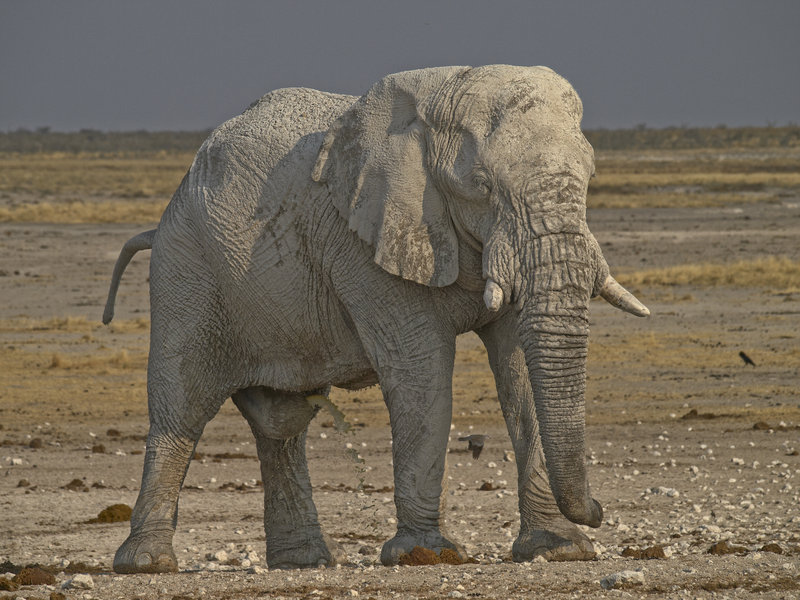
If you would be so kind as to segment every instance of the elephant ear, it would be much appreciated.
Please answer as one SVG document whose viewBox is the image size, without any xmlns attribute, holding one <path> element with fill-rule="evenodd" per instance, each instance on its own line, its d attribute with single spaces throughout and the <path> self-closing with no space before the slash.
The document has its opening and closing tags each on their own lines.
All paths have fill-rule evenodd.
<svg viewBox="0 0 800 600">
<path fill-rule="evenodd" d="M 419 109 L 429 96 L 439 91 L 447 80 L 465 71 L 466 67 L 446 67 L 411 71 L 389 75 L 378 82 L 331 126 L 320 149 L 312 176 L 315 181 L 327 184 L 334 204 L 354 232 L 374 249 L 374 261 L 388 272 L 414 282 L 437 287 L 447 286 L 456 280 L 458 273 L 458 242 L 445 202 L 433 181 L 428 166 L 425 119 Z"/>
</svg>

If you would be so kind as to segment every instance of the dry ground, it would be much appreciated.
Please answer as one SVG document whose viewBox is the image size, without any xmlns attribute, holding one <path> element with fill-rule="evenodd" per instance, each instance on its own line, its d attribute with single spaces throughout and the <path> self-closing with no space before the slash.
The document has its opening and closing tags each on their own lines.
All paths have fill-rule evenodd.
<svg viewBox="0 0 800 600">
<path fill-rule="evenodd" d="M 118 576 L 110 572 L 114 551 L 127 535 L 128 523 L 85 523 L 110 504 L 134 504 L 141 474 L 143 438 L 147 431 L 145 369 L 148 338 L 147 253 L 136 256 L 122 283 L 113 327 L 99 325 L 111 267 L 125 239 L 153 224 L 139 210 L 158 212 L 191 159 L 168 157 L 169 168 L 154 192 L 135 177 L 127 183 L 98 175 L 121 166 L 96 163 L 97 157 L 40 157 L 0 182 L 0 303 L 0 563 L 0 574 L 36 562 L 56 572 L 56 584 L 0 593 L 0 597 L 47 598 L 76 572 L 92 573 L 94 590 L 62 590 L 69 598 L 324 598 L 737 597 L 797 598 L 800 591 L 800 201 L 795 153 L 608 153 L 600 156 L 589 208 L 590 224 L 613 270 L 653 311 L 650 319 L 639 320 L 598 301 L 592 304 L 587 411 L 588 462 L 592 489 L 606 511 L 603 527 L 588 531 L 599 553 L 593 562 L 515 564 L 508 558 L 518 525 L 515 468 L 484 353 L 475 335 L 461 337 L 454 383 L 454 416 L 448 470 L 447 527 L 477 561 L 464 566 L 381 567 L 377 551 L 394 530 L 388 418 L 376 388 L 353 393 L 334 391 L 333 399 L 355 428 L 348 434 L 337 433 L 324 412 L 311 425 L 307 449 L 321 524 L 346 549 L 348 563 L 336 569 L 265 572 L 262 502 L 254 443 L 244 421 L 229 402 L 207 428 L 187 476 L 175 544 L 182 572 L 176 575 Z M 606 592 L 599 582 L 607 575 L 624 570 L 641 570 L 645 582 Z M 483 454 L 474 461 L 455 437 L 467 431 L 491 434 Z M 48 164 L 56 184 L 34 184 L 36 164 Z M 623 555 L 660 545 L 665 557 L 645 560 Z M 734 554 L 707 554 L 713 544 L 727 540 Z M 61 173 L 76 168 L 94 184 Z M 744 365 L 740 350 L 757 366 Z"/>
</svg>

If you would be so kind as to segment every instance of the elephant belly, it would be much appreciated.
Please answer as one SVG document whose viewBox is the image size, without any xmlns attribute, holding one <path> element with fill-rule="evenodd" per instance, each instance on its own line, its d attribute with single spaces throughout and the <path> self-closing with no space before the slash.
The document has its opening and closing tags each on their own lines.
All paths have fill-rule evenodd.
<svg viewBox="0 0 800 600">
<path fill-rule="evenodd" d="M 239 336 L 247 350 L 249 371 L 253 374 L 254 384 L 289 390 L 312 390 L 331 385 L 351 389 L 356 389 L 377 383 L 377 379 L 354 327 L 338 301 L 322 291 L 322 287 L 309 282 L 310 276 L 295 270 L 296 286 L 291 286 L 297 293 L 275 294 L 264 288 L 249 295 L 258 299 L 241 312 L 249 315 L 240 322 L 244 325 Z"/>
</svg>

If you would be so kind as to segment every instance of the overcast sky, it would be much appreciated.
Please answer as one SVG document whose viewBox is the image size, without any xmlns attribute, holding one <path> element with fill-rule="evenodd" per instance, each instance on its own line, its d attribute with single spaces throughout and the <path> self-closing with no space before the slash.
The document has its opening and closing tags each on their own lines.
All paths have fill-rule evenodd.
<svg viewBox="0 0 800 600">
<path fill-rule="evenodd" d="M 302 86 L 358 95 L 386 73 L 427 66 L 501 64 L 548 65 L 570 80 L 584 101 L 586 128 L 647 126 L 781 125 L 800 122 L 800 0 L 658 0 L 511 1 L 507 0 L 294 0 L 271 1 L 219 0 L 72 0 L 68 1 L 0 0 L 0 131 L 46 126 L 65 131 L 87 128 L 106 130 L 194 130 L 210 128 L 237 114 L 265 92 L 279 87 Z"/>
</svg>

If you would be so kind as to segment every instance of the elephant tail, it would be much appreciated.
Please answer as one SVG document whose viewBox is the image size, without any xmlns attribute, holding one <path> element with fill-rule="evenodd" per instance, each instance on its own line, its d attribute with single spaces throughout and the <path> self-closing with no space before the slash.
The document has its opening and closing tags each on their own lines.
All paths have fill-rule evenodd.
<svg viewBox="0 0 800 600">
<path fill-rule="evenodd" d="M 104 324 L 108 324 L 112 319 L 114 315 L 114 305 L 117 292 L 121 278 L 125 269 L 135 253 L 142 250 L 151 249 L 153 245 L 153 241 L 157 230 L 153 229 L 139 234 L 128 240 L 124 245 L 116 262 L 113 272 L 107 300 L 102 320 Z"/>
</svg>

